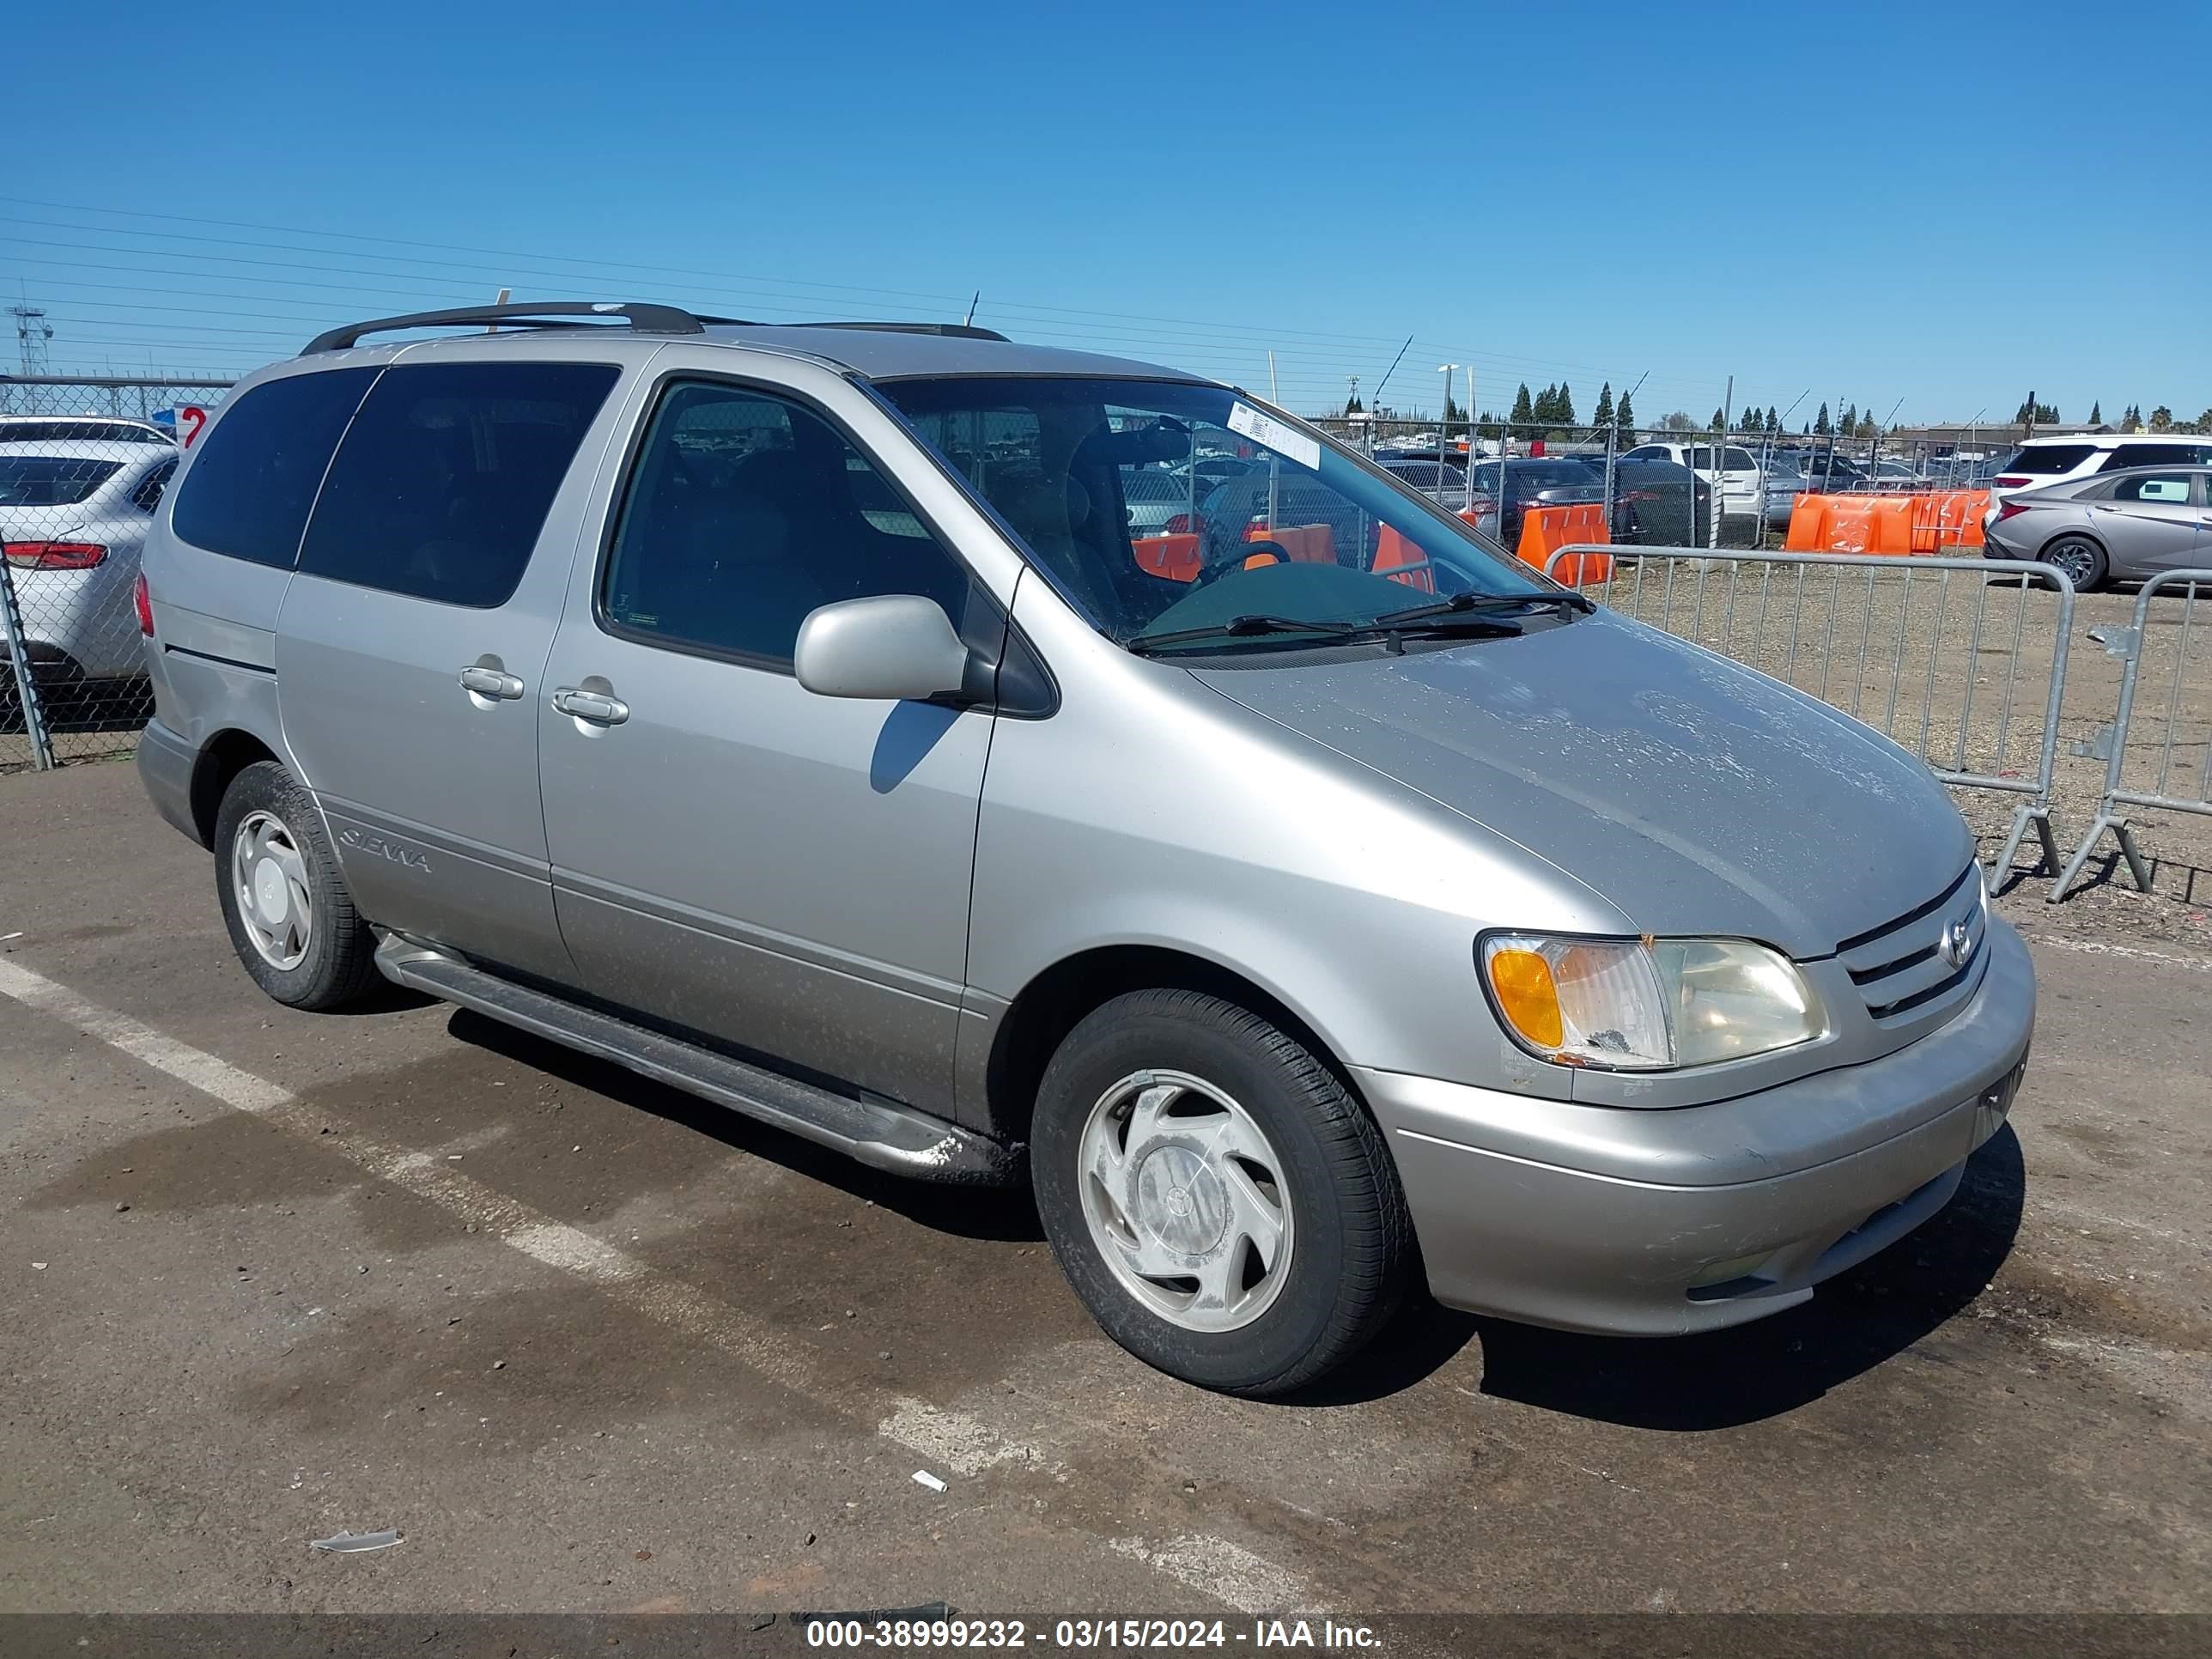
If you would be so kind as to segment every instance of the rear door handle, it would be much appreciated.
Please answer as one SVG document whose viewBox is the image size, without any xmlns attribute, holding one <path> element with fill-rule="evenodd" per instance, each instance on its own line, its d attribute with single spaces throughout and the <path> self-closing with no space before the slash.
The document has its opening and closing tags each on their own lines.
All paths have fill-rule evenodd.
<svg viewBox="0 0 2212 1659">
<path fill-rule="evenodd" d="M 610 694 L 570 687 L 561 687 L 552 694 L 551 705 L 556 710 L 592 723 L 609 726 L 623 723 L 629 717 L 629 708 L 626 702 Z"/>
<path fill-rule="evenodd" d="M 495 700 L 518 700 L 525 695 L 524 683 L 520 678 L 483 664 L 476 664 L 460 669 L 458 678 L 459 686 L 473 694 Z"/>
</svg>

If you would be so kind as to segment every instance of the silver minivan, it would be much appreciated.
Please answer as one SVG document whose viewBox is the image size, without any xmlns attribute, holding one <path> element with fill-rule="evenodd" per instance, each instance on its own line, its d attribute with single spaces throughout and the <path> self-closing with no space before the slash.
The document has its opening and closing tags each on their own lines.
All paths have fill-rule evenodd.
<svg viewBox="0 0 2212 1659">
<path fill-rule="evenodd" d="M 1881 735 L 1795 690 L 1558 587 L 1314 427 L 1234 388 L 1160 368 L 927 325 L 756 326 L 652 306 L 568 302 L 398 318 L 337 330 L 240 385 L 187 455 L 143 558 L 157 711 L 138 762 L 156 807 L 212 852 L 222 911 L 245 969 L 278 1001 L 319 1010 L 356 1000 L 380 975 L 694 1091 L 881 1168 L 942 1182 L 1027 1182 L 1075 1291 L 1116 1341 L 1178 1377 L 1255 1396 L 1297 1389 L 1360 1348 L 1417 1283 L 1449 1305 L 1585 1331 L 1662 1334 L 1713 1329 L 1784 1310 L 1937 1212 L 2010 1107 L 2028 1052 L 2035 992 L 2019 937 L 1990 912 L 1971 834 L 1927 769 Z M 1178 514 L 1133 515 L 1128 478 L 1167 473 L 1188 492 Z"/>
</svg>

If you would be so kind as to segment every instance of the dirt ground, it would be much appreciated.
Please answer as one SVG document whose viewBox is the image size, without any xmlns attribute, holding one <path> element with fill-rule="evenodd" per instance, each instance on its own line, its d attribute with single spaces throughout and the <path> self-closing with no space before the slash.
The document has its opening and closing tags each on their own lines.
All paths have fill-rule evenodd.
<svg viewBox="0 0 2212 1659">
<path fill-rule="evenodd" d="M 2212 1610 L 2212 1106 L 2204 1043 L 2212 951 L 2173 935 L 2089 929 L 2090 905 L 2045 906 L 2032 883 L 2001 901 L 2027 927 L 2043 998 L 2033 1062 L 2010 1127 L 1976 1156 L 1960 1198 L 1921 1231 L 1779 1317 L 1716 1337 L 1645 1343 L 1565 1336 L 1418 1307 L 1326 1395 L 1268 1407 L 1206 1395 L 1146 1370 L 1099 1335 L 1062 1284 L 1024 1200 L 951 1195 L 876 1176 L 743 1119 L 449 1009 L 398 999 L 353 1017 L 296 1014 L 263 999 L 229 956 L 206 854 L 154 819 L 127 765 L 0 778 L 0 1610 L 696 1612 L 842 1607 L 1249 1614 L 1269 1609 L 1571 1612 Z M 404 1540 L 375 1554 L 319 1554 L 309 1540 L 386 1527 Z"/>
</svg>

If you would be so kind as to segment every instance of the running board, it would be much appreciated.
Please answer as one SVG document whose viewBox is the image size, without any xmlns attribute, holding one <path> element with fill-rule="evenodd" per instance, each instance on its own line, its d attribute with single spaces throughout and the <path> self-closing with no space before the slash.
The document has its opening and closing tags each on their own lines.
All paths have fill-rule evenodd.
<svg viewBox="0 0 2212 1659">
<path fill-rule="evenodd" d="M 947 1184 L 1008 1185 L 1021 1179 L 1021 1151 L 918 1111 L 889 1102 L 838 1094 L 507 980 L 395 935 L 386 935 L 375 955 L 375 965 L 387 979 L 717 1103 L 883 1170 Z"/>
</svg>

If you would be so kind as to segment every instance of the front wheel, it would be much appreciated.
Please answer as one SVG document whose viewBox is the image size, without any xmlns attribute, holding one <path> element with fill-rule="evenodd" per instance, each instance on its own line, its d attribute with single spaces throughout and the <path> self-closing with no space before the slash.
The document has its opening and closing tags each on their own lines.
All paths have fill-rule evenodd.
<svg viewBox="0 0 2212 1659">
<path fill-rule="evenodd" d="M 2094 540 L 2085 535 L 2071 534 L 2059 537 L 2043 549 L 2039 561 L 2056 568 L 2066 574 L 2076 592 L 2092 592 L 2103 585 L 2108 574 L 2108 562 L 2104 550 Z"/>
<path fill-rule="evenodd" d="M 234 949 L 247 973 L 275 1000 L 305 1010 L 329 1010 L 356 1000 L 377 980 L 372 933 L 352 905 L 315 805 L 305 788 L 281 764 L 266 760 L 244 768 L 229 783 L 218 812 L 214 846 L 220 904 Z"/>
<path fill-rule="evenodd" d="M 1152 989 L 1117 997 L 1083 1019 L 1059 1048 L 1040 1086 L 1032 1146 L 1034 1182 L 1045 1231 L 1073 1286 L 1108 1335 L 1151 1365 L 1200 1386 L 1259 1397 L 1288 1393 L 1314 1381 L 1361 1348 L 1390 1317 L 1409 1279 L 1414 1247 L 1401 1189 L 1379 1130 L 1332 1072 L 1297 1041 L 1252 1012 L 1203 993 Z"/>
</svg>

